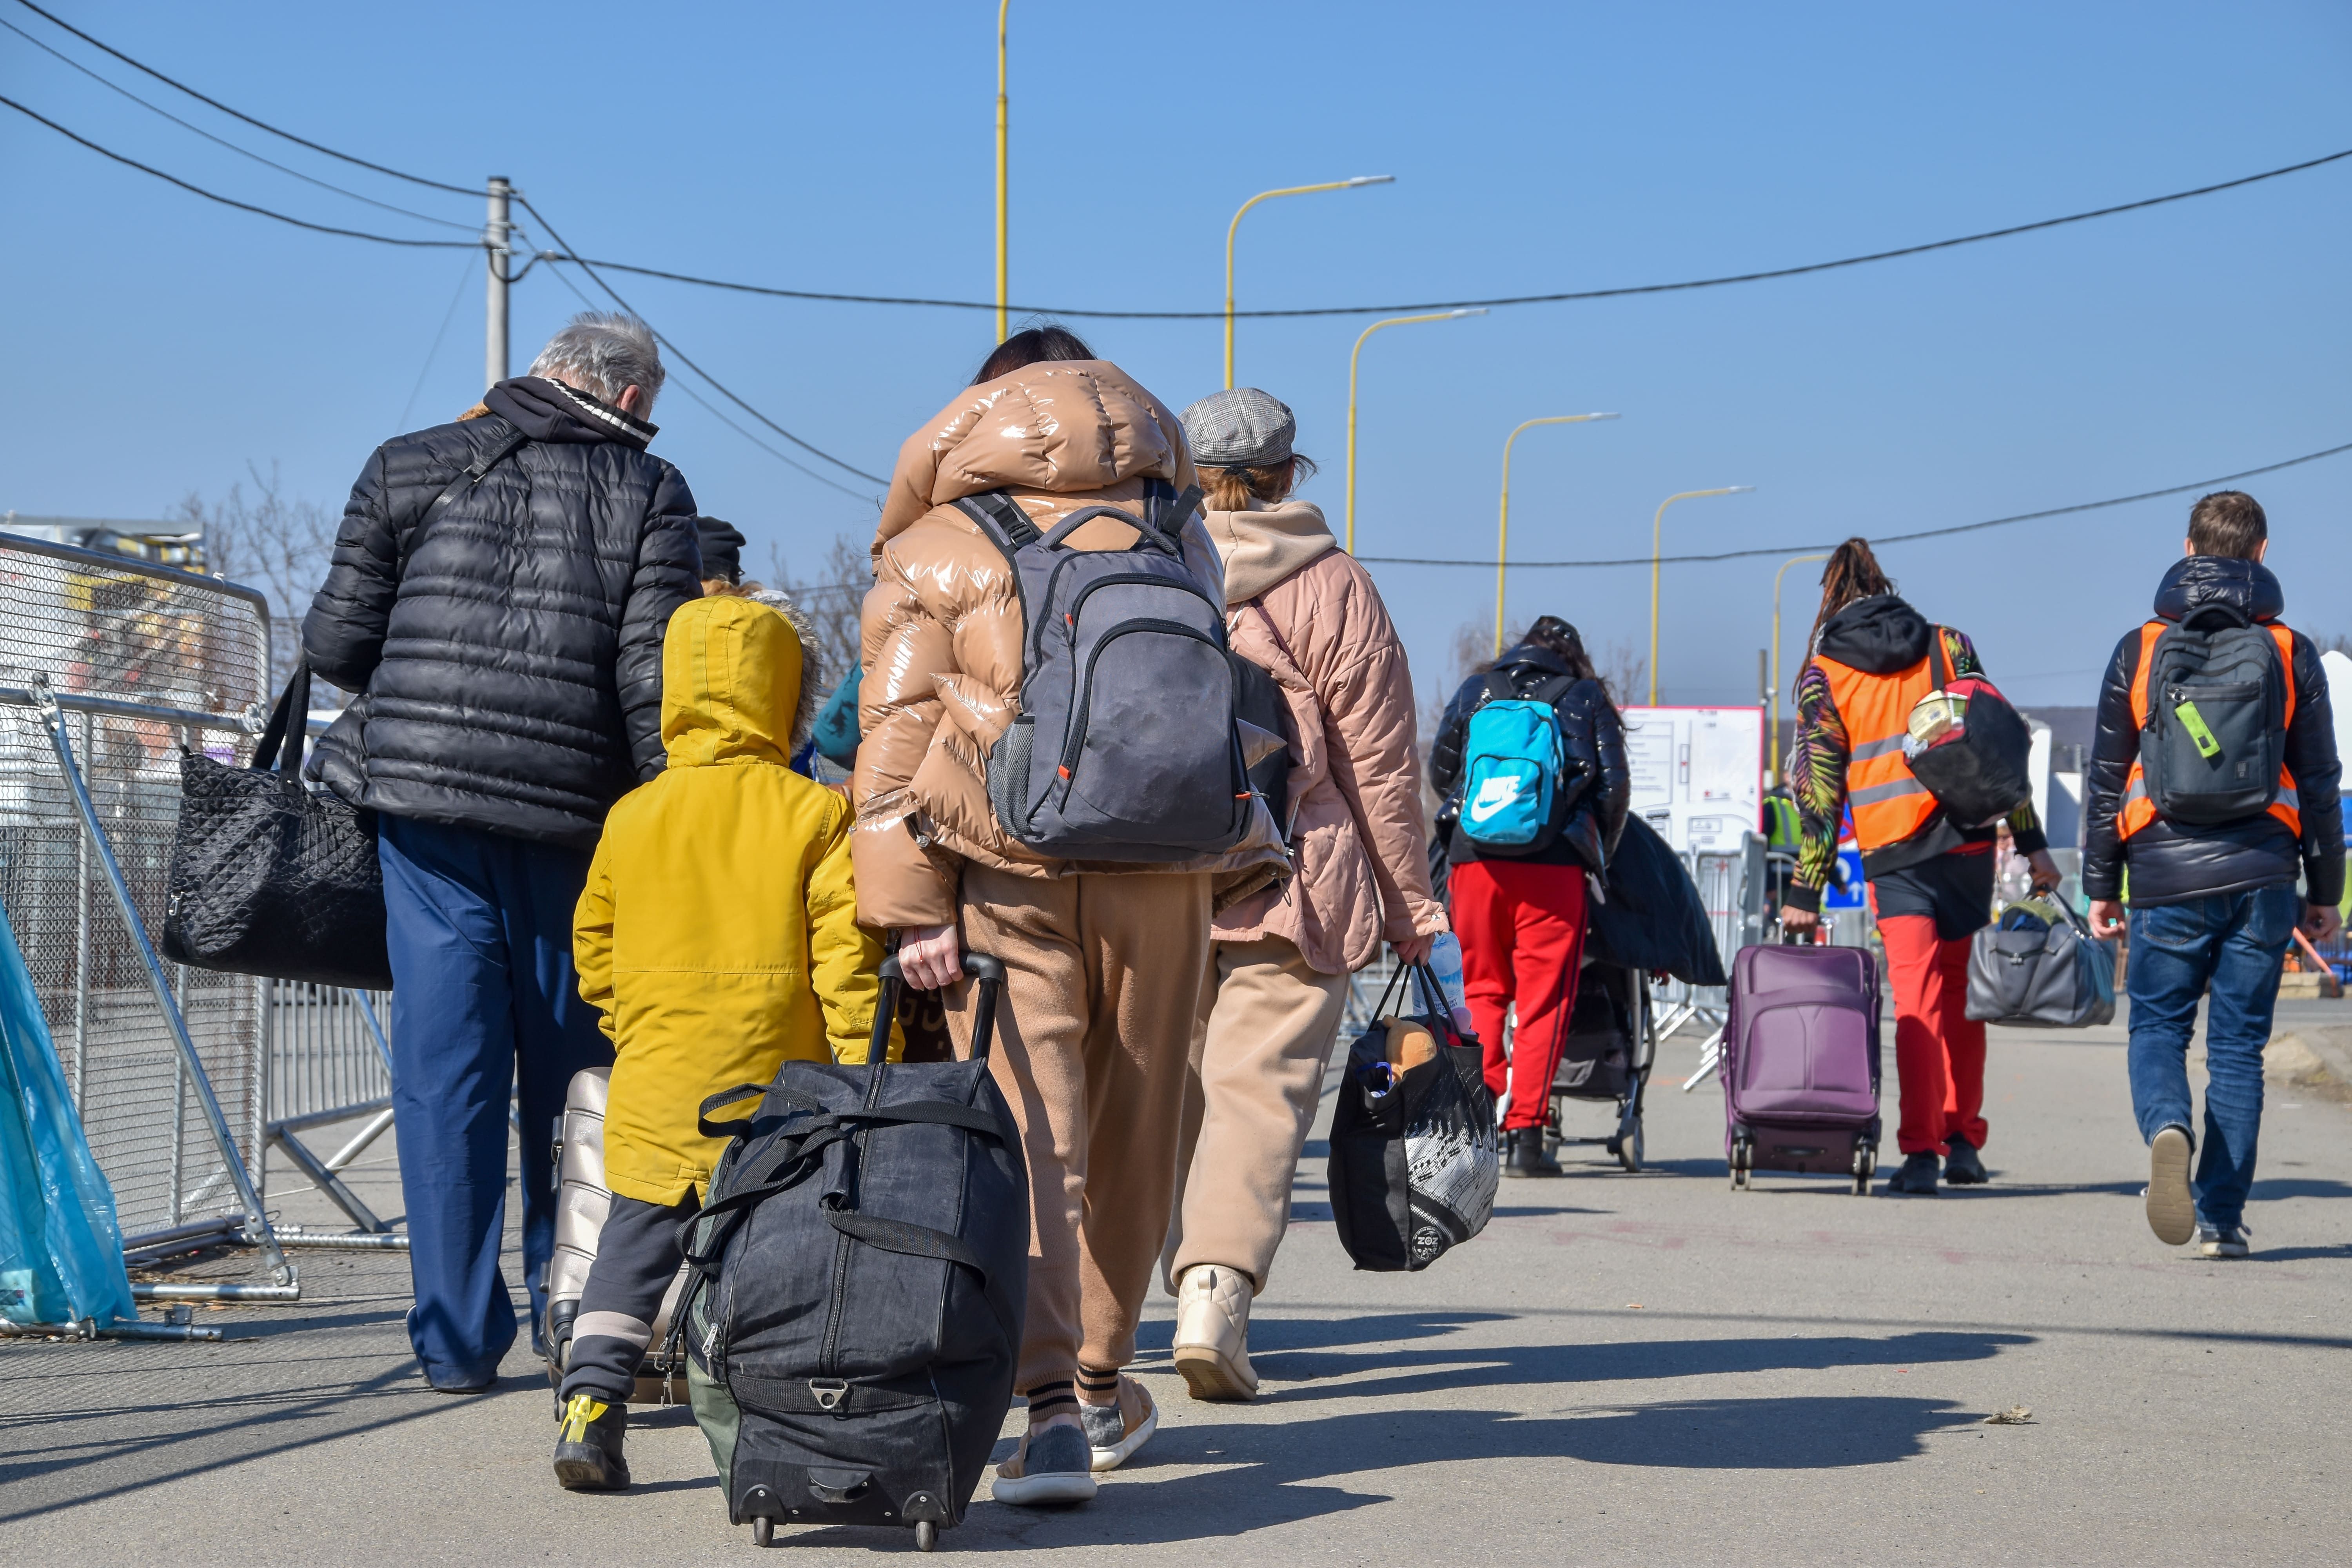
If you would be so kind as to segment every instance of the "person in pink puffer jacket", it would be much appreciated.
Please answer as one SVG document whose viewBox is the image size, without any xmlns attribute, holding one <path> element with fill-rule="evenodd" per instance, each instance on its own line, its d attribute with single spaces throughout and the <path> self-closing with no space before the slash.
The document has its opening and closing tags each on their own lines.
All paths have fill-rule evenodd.
<svg viewBox="0 0 2352 1568">
<path fill-rule="evenodd" d="M 1173 1356 L 1195 1399 L 1249 1399 L 1258 1384 L 1246 1351 L 1247 1317 L 1286 1226 L 1293 1178 L 1344 1008 L 1349 973 L 1372 961 L 1385 940 L 1403 961 L 1423 960 L 1448 921 L 1428 881 L 1427 830 L 1418 781 L 1415 708 L 1406 655 L 1369 573 L 1338 546 L 1318 508 L 1291 496 L 1313 464 L 1292 450 L 1296 424 L 1288 408 L 1262 391 L 1243 387 L 1202 399 L 1181 416 L 1207 498 L 1206 527 L 1223 559 L 1229 637 L 1234 652 L 1273 673 L 1288 711 L 1287 841 L 1296 875 L 1219 911 L 1193 1035 L 1173 1213 L 1162 1256 L 1163 1279 L 1179 1301 Z"/>
</svg>

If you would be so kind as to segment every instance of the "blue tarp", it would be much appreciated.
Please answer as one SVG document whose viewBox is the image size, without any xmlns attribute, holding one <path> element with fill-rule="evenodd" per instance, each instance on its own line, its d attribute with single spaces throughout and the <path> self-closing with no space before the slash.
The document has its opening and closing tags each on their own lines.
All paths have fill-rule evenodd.
<svg viewBox="0 0 2352 1568">
<path fill-rule="evenodd" d="M 136 1319 L 111 1188 L 91 1155 L 49 1033 L 4 909 L 0 910 L 0 1316 L 17 1322 L 64 1322 L 94 1320 L 100 1325 Z"/>
</svg>

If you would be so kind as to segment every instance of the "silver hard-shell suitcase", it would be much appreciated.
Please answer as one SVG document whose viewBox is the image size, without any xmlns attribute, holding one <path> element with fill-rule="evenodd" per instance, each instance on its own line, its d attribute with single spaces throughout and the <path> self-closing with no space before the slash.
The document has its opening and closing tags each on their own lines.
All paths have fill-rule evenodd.
<svg viewBox="0 0 2352 1568">
<path fill-rule="evenodd" d="M 604 1178 L 604 1127 L 612 1069 L 601 1067 L 581 1070 L 572 1079 L 557 1130 L 554 1152 L 558 1198 L 554 1242 L 546 1280 L 547 1319 L 545 1330 L 551 1383 L 559 1384 L 567 1368 L 574 1319 L 613 1198 Z M 684 1264 L 665 1295 L 652 1327 L 652 1339 L 629 1401 L 634 1404 L 684 1404 L 688 1399 L 683 1350 L 673 1366 L 666 1357 L 670 1325 L 690 1272 Z"/>
</svg>

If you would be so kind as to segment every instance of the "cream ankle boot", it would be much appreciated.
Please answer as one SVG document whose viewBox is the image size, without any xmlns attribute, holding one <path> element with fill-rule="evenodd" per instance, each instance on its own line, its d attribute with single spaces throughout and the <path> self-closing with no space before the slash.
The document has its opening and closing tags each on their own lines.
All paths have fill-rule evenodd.
<svg viewBox="0 0 2352 1568">
<path fill-rule="evenodd" d="M 1179 1283 L 1173 1359 L 1193 1398 L 1207 1401 L 1245 1401 L 1253 1397 L 1259 1384 L 1246 1352 L 1246 1330 L 1254 1288 L 1247 1274 L 1220 1265 L 1199 1265 L 1186 1270 Z"/>
</svg>

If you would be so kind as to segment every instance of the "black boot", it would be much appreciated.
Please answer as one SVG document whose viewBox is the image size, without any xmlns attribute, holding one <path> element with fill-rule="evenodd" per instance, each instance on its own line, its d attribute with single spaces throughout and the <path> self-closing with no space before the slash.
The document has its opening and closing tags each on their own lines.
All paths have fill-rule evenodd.
<svg viewBox="0 0 2352 1568">
<path fill-rule="evenodd" d="M 1537 1127 L 1514 1131 L 1508 1134 L 1512 1144 L 1502 1174 L 1514 1178 L 1559 1176 L 1563 1173 L 1558 1162 L 1545 1154 L 1543 1148 L 1543 1128 Z"/>
<path fill-rule="evenodd" d="M 1989 1173 L 1979 1158 L 1976 1148 L 1962 1137 L 1955 1136 L 1948 1140 L 1946 1158 L 1943 1167 L 1943 1179 L 1948 1185 L 1986 1184 L 1989 1181 Z"/>
<path fill-rule="evenodd" d="M 623 1452 L 627 1413 L 625 1404 L 608 1403 L 585 1393 L 572 1395 L 565 1405 L 553 1459 L 555 1477 L 566 1490 L 613 1491 L 627 1489 L 631 1475 Z"/>
<path fill-rule="evenodd" d="M 1900 1168 L 1886 1183 L 1885 1189 L 1889 1194 L 1934 1196 L 1937 1194 L 1939 1163 L 1932 1151 L 1923 1151 L 1908 1155 Z"/>
</svg>

